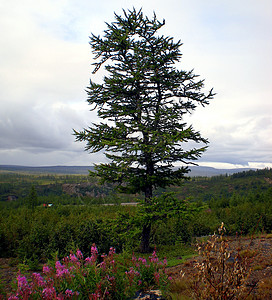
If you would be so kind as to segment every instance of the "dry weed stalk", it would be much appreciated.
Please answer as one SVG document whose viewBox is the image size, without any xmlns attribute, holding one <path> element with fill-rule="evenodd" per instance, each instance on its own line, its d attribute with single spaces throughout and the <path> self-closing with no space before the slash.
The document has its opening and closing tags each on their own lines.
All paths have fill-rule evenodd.
<svg viewBox="0 0 272 300">
<path fill-rule="evenodd" d="M 251 270 L 249 266 L 247 257 L 240 256 L 240 249 L 236 249 L 236 251 L 232 253 L 228 250 L 228 241 L 223 237 L 225 230 L 223 222 L 219 229 L 219 235 L 215 234 L 207 241 L 197 245 L 199 254 L 204 259 L 200 262 L 196 263 L 195 267 L 196 269 L 196 277 L 193 284 L 193 296 L 198 299 L 221 299 L 219 300 L 228 299 L 245 299 L 250 294 L 257 284 L 250 287 L 247 286 Z"/>
</svg>

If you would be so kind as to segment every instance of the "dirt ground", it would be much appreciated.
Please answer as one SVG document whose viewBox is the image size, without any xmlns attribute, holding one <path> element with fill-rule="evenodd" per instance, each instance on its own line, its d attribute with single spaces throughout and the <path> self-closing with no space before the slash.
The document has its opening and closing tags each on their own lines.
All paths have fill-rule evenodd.
<svg viewBox="0 0 272 300">
<path fill-rule="evenodd" d="M 263 235 L 265 236 L 250 238 L 245 237 L 237 238 L 228 238 L 229 250 L 230 252 L 240 250 L 240 252 L 246 254 L 248 258 L 250 269 L 252 270 L 248 282 L 248 287 L 255 285 L 255 287 L 249 299 L 272 299 L 272 235 Z M 167 268 L 168 275 L 172 277 L 174 282 L 178 282 L 185 279 L 191 280 L 194 276 L 196 269 L 194 268 L 195 264 L 201 260 L 201 257 L 197 256 L 188 260 L 184 263 L 176 266 Z M 0 258 L 0 295 L 3 291 L 7 293 L 11 291 L 11 285 L 15 278 L 17 273 L 17 267 L 12 265 L 12 259 L 6 258 Z M 180 294 L 180 299 L 190 299 L 182 296 L 188 294 L 188 291 L 184 287 Z"/>
<path fill-rule="evenodd" d="M 247 282 L 247 286 L 249 290 L 253 287 L 253 289 L 247 299 L 260 299 L 264 300 L 272 299 L 272 235 L 264 235 L 261 237 L 250 238 L 246 237 L 235 238 L 231 237 L 227 238 L 229 246 L 227 250 L 231 253 L 235 253 L 239 249 L 240 253 L 246 257 L 249 264 L 249 269 L 251 272 Z M 194 267 L 196 263 L 201 261 L 201 257 L 197 256 L 188 260 L 184 263 L 167 269 L 167 273 L 177 282 L 181 281 L 188 282 L 193 279 L 197 269 Z M 180 295 L 180 299 L 188 299 L 185 297 L 183 298 L 182 295 L 189 295 L 190 291 L 183 287 L 183 291 Z"/>
</svg>

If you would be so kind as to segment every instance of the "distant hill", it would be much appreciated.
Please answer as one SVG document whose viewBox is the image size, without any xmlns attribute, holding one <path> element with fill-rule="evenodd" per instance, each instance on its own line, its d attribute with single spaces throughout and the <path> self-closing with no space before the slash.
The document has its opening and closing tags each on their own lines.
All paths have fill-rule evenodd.
<svg viewBox="0 0 272 300">
<path fill-rule="evenodd" d="M 212 167 L 196 166 L 190 166 L 191 171 L 188 175 L 191 177 L 199 177 L 197 176 L 206 177 L 210 177 L 215 176 L 228 174 L 229 175 L 233 175 L 231 174 L 242 172 L 252 170 L 256 170 L 252 168 L 243 168 L 225 169 L 217 169 Z"/>
<path fill-rule="evenodd" d="M 89 170 L 93 171 L 95 167 L 91 166 L 50 166 L 40 167 L 42 166 L 34 167 L 27 166 L 11 165 L 0 165 L 0 171 L 17 172 L 32 173 L 36 174 L 40 173 L 45 174 L 70 174 L 72 175 L 77 174 L 84 175 L 89 173 Z"/>
<path fill-rule="evenodd" d="M 47 166 L 43 167 L 39 166 L 35 167 L 26 166 L 12 165 L 0 165 L 0 171 L 17 172 L 31 173 L 38 174 L 40 173 L 45 174 L 69 174 L 73 175 L 78 174 L 83 175 L 87 175 L 89 172 L 94 170 L 94 166 Z M 200 176 L 205 177 L 209 177 L 228 174 L 229 175 L 236 173 L 255 169 L 247 168 L 223 169 L 218 169 L 210 167 L 196 166 L 190 166 L 191 171 L 188 175 L 192 177 L 196 177 Z"/>
</svg>

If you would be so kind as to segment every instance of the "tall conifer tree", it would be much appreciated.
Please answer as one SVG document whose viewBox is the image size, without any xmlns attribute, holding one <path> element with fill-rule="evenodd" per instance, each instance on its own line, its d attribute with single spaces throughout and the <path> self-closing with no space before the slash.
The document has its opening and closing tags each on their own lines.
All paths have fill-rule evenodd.
<svg viewBox="0 0 272 300">
<path fill-rule="evenodd" d="M 151 19 L 143 15 L 142 10 L 134 10 L 123 11 L 123 15 L 115 15 L 115 20 L 112 24 L 106 23 L 107 27 L 102 37 L 93 35 L 90 38 L 90 44 L 95 55 L 94 74 L 103 66 L 106 73 L 102 84 L 91 82 L 87 89 L 88 97 L 88 103 L 96 110 L 101 122 L 75 133 L 77 141 L 86 141 L 86 150 L 93 153 L 103 150 L 110 162 L 95 166 L 97 174 L 105 181 L 118 183 L 121 191 L 131 193 L 140 192 L 144 193 L 146 203 L 150 202 L 155 188 L 178 184 L 189 170 L 185 165 L 191 162 L 197 160 L 206 149 L 208 141 L 183 120 L 184 115 L 193 112 L 198 105 L 207 105 L 214 95 L 212 90 L 206 93 L 202 92 L 205 82 L 191 71 L 178 70 L 175 65 L 181 58 L 180 46 L 183 44 L 179 41 L 175 42 L 172 37 L 159 35 L 158 31 L 165 25 L 165 21 L 160 22 L 155 15 Z M 144 224 L 142 235 L 141 248 L 143 252 L 148 251 L 151 224 Z M 199 142 L 201 147 L 184 150 L 184 144 L 190 141 Z M 181 163 L 180 168 L 174 168 L 174 163 Z"/>
</svg>

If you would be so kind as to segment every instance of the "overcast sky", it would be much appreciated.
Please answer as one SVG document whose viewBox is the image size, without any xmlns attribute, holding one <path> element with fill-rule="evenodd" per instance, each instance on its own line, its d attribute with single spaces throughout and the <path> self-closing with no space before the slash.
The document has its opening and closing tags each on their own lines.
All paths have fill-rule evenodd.
<svg viewBox="0 0 272 300">
<path fill-rule="evenodd" d="M 266 0 L 137 0 L 133 1 L 129 0 L 0 0 L 0 26 L 1 30 L 0 49 L 0 164 L 11 164 L 35 166 L 58 165 L 90 165 L 103 160 L 103 154 L 89 154 L 85 152 L 83 143 L 76 143 L 71 128 L 80 130 L 96 120 L 96 114 L 89 111 L 85 89 L 91 77 L 93 57 L 88 43 L 91 33 L 102 34 L 106 28 L 105 23 L 114 21 L 114 12 L 121 14 L 122 9 L 143 8 L 143 13 L 151 17 L 154 10 L 159 20 L 165 19 L 166 23 L 162 33 L 173 37 L 176 41 L 180 39 L 183 43 L 181 50 L 183 57 L 178 69 L 193 70 L 205 80 L 207 89 L 213 88 L 217 94 L 208 107 L 198 109 L 188 120 L 203 136 L 208 138 L 210 142 L 209 148 L 199 161 L 201 165 L 220 167 L 272 167 L 272 18 L 272 0 Z"/>
</svg>

